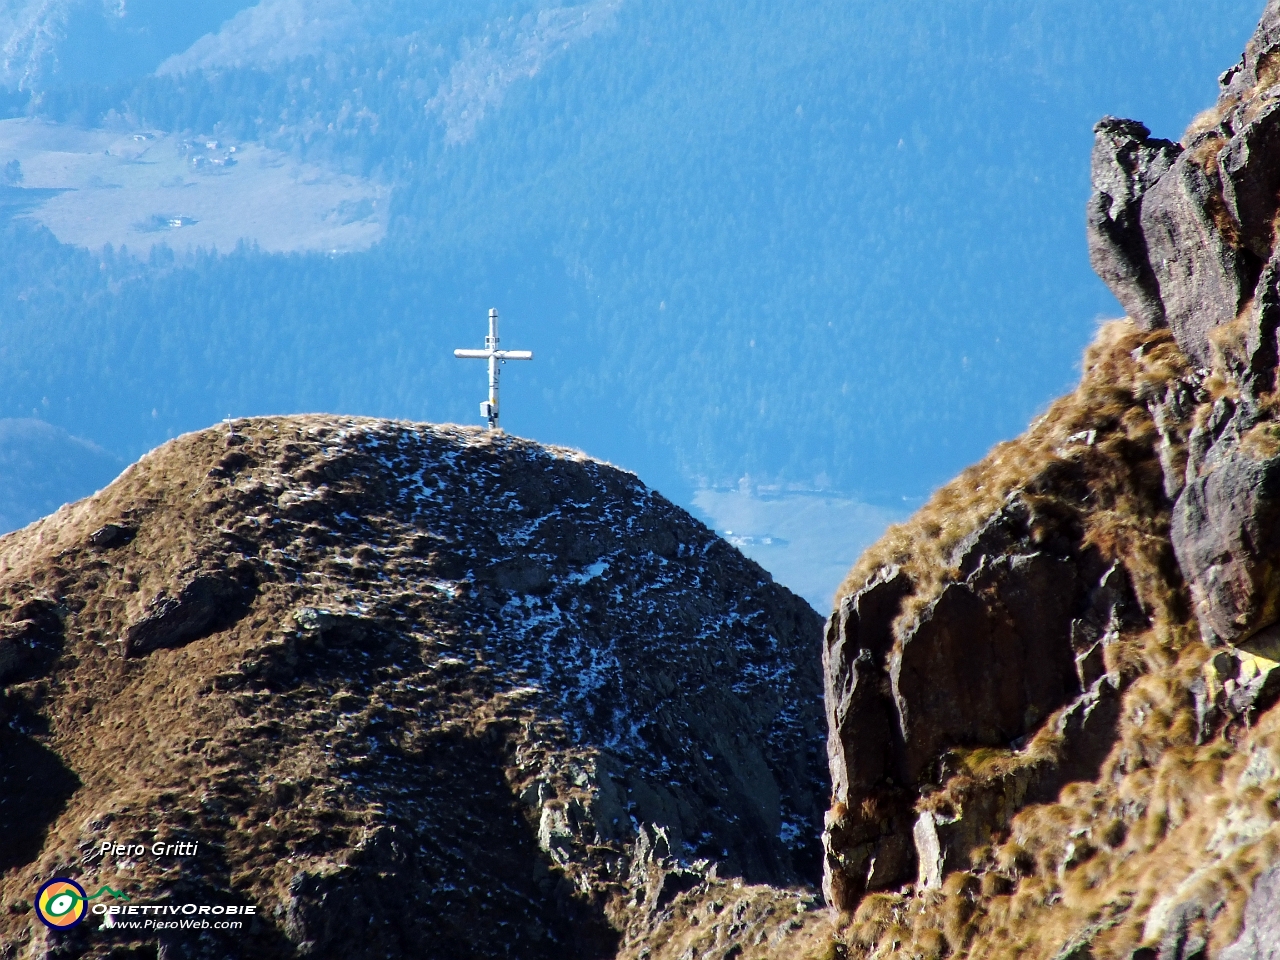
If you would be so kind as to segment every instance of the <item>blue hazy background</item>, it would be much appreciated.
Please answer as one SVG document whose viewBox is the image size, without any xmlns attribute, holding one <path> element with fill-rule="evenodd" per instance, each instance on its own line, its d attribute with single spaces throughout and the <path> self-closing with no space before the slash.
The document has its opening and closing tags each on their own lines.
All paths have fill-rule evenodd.
<svg viewBox="0 0 1280 960">
<path fill-rule="evenodd" d="M 356 252 L 264 251 L 248 226 L 240 243 L 196 251 L 176 244 L 89 247 L 59 240 L 39 212 L 59 190 L 30 185 L 33 162 L 9 124 L 0 142 L 0 338 L 0 484 L 0 518 L 13 527 L 100 486 L 122 465 L 170 437 L 232 416 L 319 410 L 436 421 L 477 422 L 483 369 L 451 358 L 454 346 L 480 346 L 488 307 L 502 311 L 504 345 L 535 350 L 536 361 L 505 368 L 502 417 L 509 432 L 581 448 L 626 467 L 722 531 L 821 609 L 859 548 L 998 440 L 1014 435 L 1078 377 L 1078 360 L 1098 321 L 1121 310 L 1088 266 L 1083 225 L 1093 125 L 1104 113 L 1137 118 L 1171 139 L 1216 98 L 1215 77 L 1239 58 L 1263 0 L 991 0 L 914 2 L 597 0 L 576 6 L 512 0 L 222 0 L 193 5 L 170 0 L 0 0 L 0 115 L 58 124 L 57 130 L 143 130 L 268 147 L 291 160 L 386 188 L 382 239 Z M 62 453 L 32 455 L 31 438 Z"/>
</svg>

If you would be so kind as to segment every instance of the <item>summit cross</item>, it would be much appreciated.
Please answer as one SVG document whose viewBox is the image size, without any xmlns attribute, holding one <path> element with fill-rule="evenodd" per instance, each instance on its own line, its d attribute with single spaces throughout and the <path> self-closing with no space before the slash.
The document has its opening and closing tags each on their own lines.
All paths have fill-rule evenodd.
<svg viewBox="0 0 1280 960">
<path fill-rule="evenodd" d="M 483 359 L 488 360 L 489 390 L 488 400 L 480 404 L 481 415 L 487 418 L 489 430 L 499 430 L 499 364 L 508 360 L 533 360 L 533 353 L 529 351 L 498 350 L 498 310 L 489 309 L 489 332 L 483 350 L 455 349 L 454 356 L 458 358 Z"/>
</svg>

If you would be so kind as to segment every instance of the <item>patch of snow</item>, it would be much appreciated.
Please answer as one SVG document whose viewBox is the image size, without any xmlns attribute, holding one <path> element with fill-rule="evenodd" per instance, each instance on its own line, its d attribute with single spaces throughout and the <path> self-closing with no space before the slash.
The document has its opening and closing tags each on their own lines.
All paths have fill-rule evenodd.
<svg viewBox="0 0 1280 960">
<path fill-rule="evenodd" d="M 602 561 L 598 561 L 589 566 L 579 573 L 573 574 L 566 578 L 567 582 L 578 584 L 582 584 L 588 582 L 601 576 L 609 569 L 609 564 Z"/>
</svg>

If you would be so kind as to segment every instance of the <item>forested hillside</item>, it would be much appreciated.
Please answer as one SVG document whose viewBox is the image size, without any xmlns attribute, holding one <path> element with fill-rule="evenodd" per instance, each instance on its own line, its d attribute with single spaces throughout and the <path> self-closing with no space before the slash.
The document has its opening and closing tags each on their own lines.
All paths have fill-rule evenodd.
<svg viewBox="0 0 1280 960">
<path fill-rule="evenodd" d="M 9 112 L 80 125 L 102 124 L 258 142 L 390 185 L 393 206 L 387 239 L 364 254 L 264 255 L 246 247 L 193 256 L 69 249 L 30 219 L 12 219 L 0 233 L 0 416 L 38 416 L 130 458 L 173 434 L 231 415 L 320 409 L 471 422 L 482 391 L 479 372 L 451 359 L 452 347 L 478 344 L 488 306 L 502 309 L 508 342 L 538 353 L 504 382 L 509 430 L 584 447 L 638 469 L 663 488 L 742 477 L 852 491 L 870 499 L 915 497 L 1020 425 L 1075 376 L 1073 364 L 1099 317 L 1119 310 L 1089 271 L 1080 225 L 1091 122 L 1104 112 L 1145 115 L 1159 134 L 1175 135 L 1213 96 L 1210 65 L 1229 61 L 1257 12 L 1255 0 L 1232 0 L 1233 16 L 1183 0 L 1152 10 L 1144 3 L 834 4 L 599 2 L 553 9 L 534 2 L 433 3 L 266 0 L 194 44 L 154 5 L 128 9 L 140 27 L 132 64 L 85 65 L 94 32 L 64 17 L 64 48 L 25 84 L 10 69 Z M 8 210 L 33 210 L 19 181 L 5 195 Z"/>
</svg>

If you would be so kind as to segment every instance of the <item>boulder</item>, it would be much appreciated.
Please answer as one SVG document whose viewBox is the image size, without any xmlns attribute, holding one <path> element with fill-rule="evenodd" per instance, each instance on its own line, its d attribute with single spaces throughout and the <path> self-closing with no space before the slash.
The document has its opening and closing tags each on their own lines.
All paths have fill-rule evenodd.
<svg viewBox="0 0 1280 960">
<path fill-rule="evenodd" d="M 107 523 L 97 529 L 90 535 L 89 540 L 93 547 L 100 550 L 108 550 L 130 543 L 136 534 L 136 529 L 130 526 L 113 523 Z"/>
<path fill-rule="evenodd" d="M 125 656 L 130 657 L 141 656 L 160 648 L 180 646 L 224 628 L 237 620 L 246 612 L 256 592 L 256 580 L 251 566 L 241 563 L 233 569 L 201 573 L 193 577 L 174 596 L 162 591 L 149 602 L 144 616 L 129 626 L 124 633 Z"/>
</svg>

